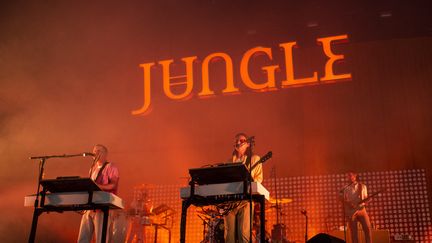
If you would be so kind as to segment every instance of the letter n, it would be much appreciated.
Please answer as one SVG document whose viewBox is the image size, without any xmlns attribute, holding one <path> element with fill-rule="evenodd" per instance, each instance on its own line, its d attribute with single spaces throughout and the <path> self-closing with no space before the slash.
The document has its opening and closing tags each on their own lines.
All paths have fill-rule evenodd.
<svg viewBox="0 0 432 243">
<path fill-rule="evenodd" d="M 197 95 L 202 96 L 207 96 L 214 95 L 214 91 L 210 90 L 209 79 L 209 63 L 214 60 L 214 61 L 223 60 L 225 61 L 226 75 L 226 88 L 221 92 L 226 93 L 230 93 L 239 91 L 237 90 L 239 89 L 234 86 L 233 73 L 233 65 L 232 60 L 228 54 L 224 53 L 214 53 L 209 55 L 203 60 L 202 67 L 202 89 L 200 93 Z"/>
<path fill-rule="evenodd" d="M 187 57 L 180 59 L 185 62 L 186 68 L 186 75 L 170 76 L 170 65 L 173 61 L 172 59 L 168 60 L 160 61 L 159 64 L 161 64 L 163 69 L 163 88 L 166 95 L 170 98 L 175 100 L 184 99 L 188 97 L 191 93 L 193 86 L 193 61 L 197 59 L 196 55 L 191 57 Z M 171 89 L 173 86 L 177 86 L 179 85 L 186 85 L 184 92 L 179 94 L 174 94 Z M 176 79 L 183 79 L 186 78 L 186 81 L 171 82 L 171 80 Z"/>
</svg>

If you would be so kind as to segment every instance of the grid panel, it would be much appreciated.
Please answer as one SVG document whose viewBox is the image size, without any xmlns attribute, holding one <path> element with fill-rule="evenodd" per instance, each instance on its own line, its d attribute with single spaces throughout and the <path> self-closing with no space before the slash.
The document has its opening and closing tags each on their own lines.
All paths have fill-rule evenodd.
<svg viewBox="0 0 432 243">
<path fill-rule="evenodd" d="M 422 168 L 413 170 L 407 170 L 359 173 L 359 180 L 367 185 L 369 195 L 386 188 L 385 192 L 378 195 L 368 204 L 367 209 L 374 229 L 384 229 L 389 230 L 391 236 L 398 235 L 410 235 L 418 242 L 432 242 L 432 228 L 427 188 L 426 173 Z M 287 238 L 292 241 L 302 242 L 305 232 L 305 217 L 299 212 L 304 209 L 308 212 L 308 236 L 310 237 L 320 232 L 328 232 L 343 229 L 343 213 L 342 206 L 338 199 L 339 190 L 347 184 L 344 173 L 326 175 L 280 178 L 276 179 L 277 188 L 281 198 L 289 198 L 294 199 L 292 203 L 282 205 L 282 215 L 279 223 L 285 223 L 287 230 Z M 267 223 L 266 229 L 271 230 L 273 224 L 276 224 L 276 212 L 273 210 L 266 214 Z M 275 178 L 264 181 L 264 185 L 274 197 L 275 188 Z"/>
<path fill-rule="evenodd" d="M 386 187 L 386 192 L 377 195 L 367 207 L 374 229 L 388 229 L 392 237 L 396 234 L 410 235 L 418 242 L 432 242 L 432 228 L 427 189 L 426 172 L 422 169 L 370 172 L 359 173 L 359 180 L 367 185 L 369 195 Z M 282 178 L 271 178 L 264 180 L 263 184 L 270 192 L 275 197 L 275 181 L 277 186 L 279 198 L 291 198 L 293 202 L 281 205 L 281 215 L 278 222 L 286 225 L 286 235 L 289 240 L 300 242 L 304 241 L 305 227 L 305 218 L 301 211 L 306 209 L 308 217 L 308 238 L 318 233 L 343 229 L 343 213 L 341 204 L 338 199 L 338 193 L 347 183 L 345 174 L 330 174 L 328 175 L 302 176 Z M 180 225 L 181 203 L 179 192 L 180 185 L 159 185 L 149 189 L 149 195 L 155 206 L 163 203 L 173 208 L 176 212 L 173 222 L 171 242 L 178 242 L 180 237 Z M 191 206 L 188 211 L 186 235 L 186 242 L 200 242 L 203 238 L 203 223 L 197 216 L 195 207 Z M 266 230 L 270 233 L 272 228 L 276 223 L 276 210 L 271 204 L 266 203 Z M 147 242 L 154 242 L 154 229 L 147 226 L 146 238 Z M 168 242 L 168 234 L 162 230 L 158 230 L 158 242 Z"/>
</svg>

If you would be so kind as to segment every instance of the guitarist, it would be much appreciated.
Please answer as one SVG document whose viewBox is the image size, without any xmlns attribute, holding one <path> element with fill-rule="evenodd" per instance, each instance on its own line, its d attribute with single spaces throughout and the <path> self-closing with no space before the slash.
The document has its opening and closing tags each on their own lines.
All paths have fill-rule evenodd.
<svg viewBox="0 0 432 243">
<path fill-rule="evenodd" d="M 354 243 L 358 243 L 358 222 L 360 223 L 364 232 L 366 243 L 372 243 L 371 229 L 371 225 L 370 220 L 365 207 L 365 200 L 368 197 L 366 185 L 357 181 L 357 174 L 353 172 L 350 172 L 346 174 L 350 184 L 343 188 L 341 198 L 343 202 L 345 212 L 345 216 L 350 230 L 352 241 Z"/>
<path fill-rule="evenodd" d="M 248 200 L 243 200 L 237 208 L 235 208 L 228 213 L 224 218 L 225 231 L 224 234 L 226 243 L 233 243 L 237 242 L 242 243 L 250 243 L 250 208 Z M 234 150 L 232 156 L 232 162 L 241 162 L 246 164 L 249 169 L 249 163 L 252 163 L 252 177 L 253 181 L 258 182 L 262 182 L 263 178 L 263 171 L 261 163 L 257 164 L 260 159 L 260 157 L 251 153 L 250 145 L 251 147 L 251 139 L 245 133 L 240 133 L 235 136 Z"/>
</svg>

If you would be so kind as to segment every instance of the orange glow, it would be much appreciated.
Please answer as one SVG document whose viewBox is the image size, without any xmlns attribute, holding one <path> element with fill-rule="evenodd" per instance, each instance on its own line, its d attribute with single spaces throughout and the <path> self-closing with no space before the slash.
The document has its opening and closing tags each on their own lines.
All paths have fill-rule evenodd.
<svg viewBox="0 0 432 243">
<path fill-rule="evenodd" d="M 231 57 L 228 54 L 224 53 L 214 53 L 209 55 L 203 60 L 202 67 L 202 89 L 198 96 L 207 96 L 214 95 L 214 92 L 210 90 L 209 85 L 209 65 L 210 61 L 215 60 L 215 61 L 220 59 L 218 58 L 222 58 L 225 62 L 226 72 L 226 88 L 221 92 L 226 93 L 230 93 L 239 91 L 239 89 L 234 86 L 233 73 L 233 65 Z"/>
<path fill-rule="evenodd" d="M 271 48 L 260 47 L 256 47 L 247 51 L 243 56 L 240 66 L 240 73 L 244 84 L 248 87 L 255 90 L 275 89 L 275 70 L 280 66 L 276 65 L 270 66 L 266 66 L 262 68 L 267 74 L 267 83 L 257 84 L 252 81 L 250 77 L 248 68 L 249 66 L 249 61 L 251 57 L 261 52 L 266 54 L 272 61 L 272 55 Z"/>
<path fill-rule="evenodd" d="M 166 95 L 170 98 L 175 100 L 184 99 L 190 96 L 193 86 L 193 62 L 197 59 L 197 56 L 187 57 L 180 59 L 185 62 L 186 66 L 186 75 L 171 76 L 169 69 L 170 65 L 173 61 L 173 59 L 161 61 L 158 63 L 162 65 L 163 77 L 163 88 Z M 186 83 L 186 88 L 184 92 L 180 94 L 174 94 L 171 89 L 172 86 L 182 85 Z M 175 79 L 186 78 L 186 82 L 181 82 L 171 83 L 170 80 Z"/>
<path fill-rule="evenodd" d="M 286 43 L 283 43 L 279 45 L 284 49 L 285 56 L 286 74 L 286 80 L 282 81 L 282 87 L 284 88 L 288 86 L 299 85 L 301 85 L 316 82 L 318 81 L 317 74 L 317 72 L 313 72 L 313 76 L 311 77 L 305 78 L 295 79 L 294 74 L 294 68 L 293 57 L 292 48 L 296 46 L 296 42 L 290 42 Z"/>
<path fill-rule="evenodd" d="M 337 75 L 333 73 L 333 65 L 336 61 L 345 59 L 343 54 L 339 55 L 334 54 L 331 49 L 331 42 L 336 41 L 344 41 L 348 40 L 348 36 L 346 35 L 338 35 L 340 36 L 335 36 L 322 38 L 318 38 L 317 41 L 322 43 L 324 54 L 329 58 L 325 65 L 325 73 L 324 77 L 321 78 L 322 81 L 333 80 L 345 79 L 349 79 L 351 78 L 351 74 L 350 73 Z"/>
</svg>

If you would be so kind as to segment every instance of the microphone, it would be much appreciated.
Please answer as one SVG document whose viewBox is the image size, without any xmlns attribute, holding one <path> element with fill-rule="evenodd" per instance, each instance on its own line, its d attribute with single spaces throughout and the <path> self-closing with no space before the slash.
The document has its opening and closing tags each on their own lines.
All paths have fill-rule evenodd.
<svg viewBox="0 0 432 243">
<path fill-rule="evenodd" d="M 306 216 L 307 215 L 307 211 L 304 209 L 303 209 L 299 212 L 302 212 L 300 213 Z"/>
<path fill-rule="evenodd" d="M 82 153 L 83 158 L 84 157 L 91 156 L 95 156 L 95 154 L 93 153 L 87 152 L 86 152 Z"/>
</svg>

